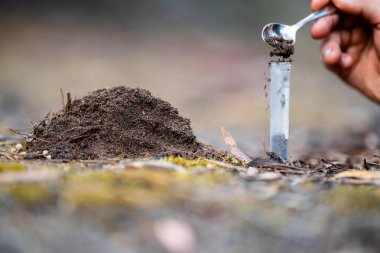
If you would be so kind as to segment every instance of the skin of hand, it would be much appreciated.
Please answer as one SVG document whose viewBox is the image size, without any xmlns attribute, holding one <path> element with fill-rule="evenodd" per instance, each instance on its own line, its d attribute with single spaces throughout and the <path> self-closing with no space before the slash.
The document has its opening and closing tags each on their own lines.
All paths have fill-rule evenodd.
<svg viewBox="0 0 380 253">
<path fill-rule="evenodd" d="M 335 73 L 351 86 L 358 90 L 376 103 L 380 104 L 380 0 L 312 0 L 311 7 L 314 12 L 330 4 L 336 5 L 338 13 L 319 19 L 313 26 L 311 32 L 312 37 L 322 41 L 321 46 L 321 52 L 323 61 L 327 68 Z"/>
</svg>

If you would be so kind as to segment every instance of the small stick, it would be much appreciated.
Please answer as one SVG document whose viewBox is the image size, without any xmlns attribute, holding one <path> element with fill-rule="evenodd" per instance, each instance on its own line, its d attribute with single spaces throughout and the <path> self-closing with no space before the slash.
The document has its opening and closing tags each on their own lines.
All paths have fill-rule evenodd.
<svg viewBox="0 0 380 253">
<path fill-rule="evenodd" d="M 67 96 L 67 102 L 65 107 L 65 111 L 66 113 L 70 111 L 72 103 L 71 95 L 68 91 Z"/>
<path fill-rule="evenodd" d="M 62 109 L 66 108 L 65 107 L 64 92 L 62 88 L 60 88 L 61 98 L 62 105 Z"/>
<path fill-rule="evenodd" d="M 19 141 L 15 140 L 8 140 L 10 141 L 6 141 L 0 142 L 0 146 L 11 145 L 11 144 L 15 144 Z"/>
<path fill-rule="evenodd" d="M 9 128 L 7 129 L 14 133 L 19 135 L 26 136 L 27 136 L 27 134 L 19 132 L 13 129 Z"/>
<path fill-rule="evenodd" d="M 51 143 L 51 142 L 37 137 L 30 134 L 22 133 L 16 131 L 10 128 L 7 128 L 11 131 L 17 134 L 24 136 L 25 139 L 25 137 L 34 139 L 42 141 L 42 142 Z"/>
<path fill-rule="evenodd" d="M 275 171 L 279 173 L 288 174 L 292 174 L 303 175 L 307 172 L 301 171 L 287 170 L 279 169 L 275 168 Z"/>
<path fill-rule="evenodd" d="M 28 137 L 33 138 L 31 139 L 35 139 L 46 143 L 53 143 L 50 141 L 48 141 L 37 137 L 28 135 Z"/>
<path fill-rule="evenodd" d="M 300 168 L 288 165 L 276 164 L 257 164 L 256 167 L 261 168 L 272 169 L 277 170 L 282 169 L 280 170 L 285 170 L 302 171 L 307 171 L 303 168 Z"/>
</svg>

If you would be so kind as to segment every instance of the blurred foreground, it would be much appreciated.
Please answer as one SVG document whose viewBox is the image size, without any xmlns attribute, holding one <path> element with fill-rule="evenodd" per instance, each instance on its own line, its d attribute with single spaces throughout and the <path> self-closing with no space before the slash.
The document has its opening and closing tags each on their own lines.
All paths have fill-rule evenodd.
<svg viewBox="0 0 380 253">
<path fill-rule="evenodd" d="M 126 160 L 90 161 L 63 163 L 59 161 L 0 162 L 0 252 L 14 253 L 53 252 L 100 252 L 163 252 L 176 253 L 209 252 L 312 252 L 336 253 L 345 252 L 378 252 L 380 217 L 380 175 L 378 171 L 380 158 L 367 153 L 367 164 L 372 171 L 347 172 L 347 163 L 336 161 L 322 161 L 303 167 L 281 165 L 246 168 L 213 161 L 200 160 L 190 161 L 178 157 L 158 160 Z M 363 169 L 361 162 L 358 168 Z"/>
</svg>

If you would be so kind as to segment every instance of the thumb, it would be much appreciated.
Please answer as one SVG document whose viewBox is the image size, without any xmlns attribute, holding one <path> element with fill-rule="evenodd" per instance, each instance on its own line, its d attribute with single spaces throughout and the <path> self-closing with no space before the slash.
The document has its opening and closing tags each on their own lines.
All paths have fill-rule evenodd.
<svg viewBox="0 0 380 253">
<path fill-rule="evenodd" d="M 333 4 L 339 9 L 345 13 L 352 15 L 358 16 L 362 16 L 362 17 L 373 25 L 377 26 L 380 25 L 380 1 L 378 0 L 332 0 Z"/>
</svg>

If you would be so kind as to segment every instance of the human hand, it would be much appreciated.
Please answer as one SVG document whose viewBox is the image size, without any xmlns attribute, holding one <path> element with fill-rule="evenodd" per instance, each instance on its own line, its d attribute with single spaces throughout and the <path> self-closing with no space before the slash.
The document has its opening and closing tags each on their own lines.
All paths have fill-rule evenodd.
<svg viewBox="0 0 380 253">
<path fill-rule="evenodd" d="M 322 39 L 321 50 L 322 57 L 326 67 L 335 73 L 351 86 L 355 88 L 374 101 L 380 104 L 380 0 L 312 0 L 311 7 L 314 12 L 330 4 L 334 4 L 339 11 L 335 14 L 319 19 L 313 26 L 311 32 L 313 38 L 318 39 Z"/>
</svg>

